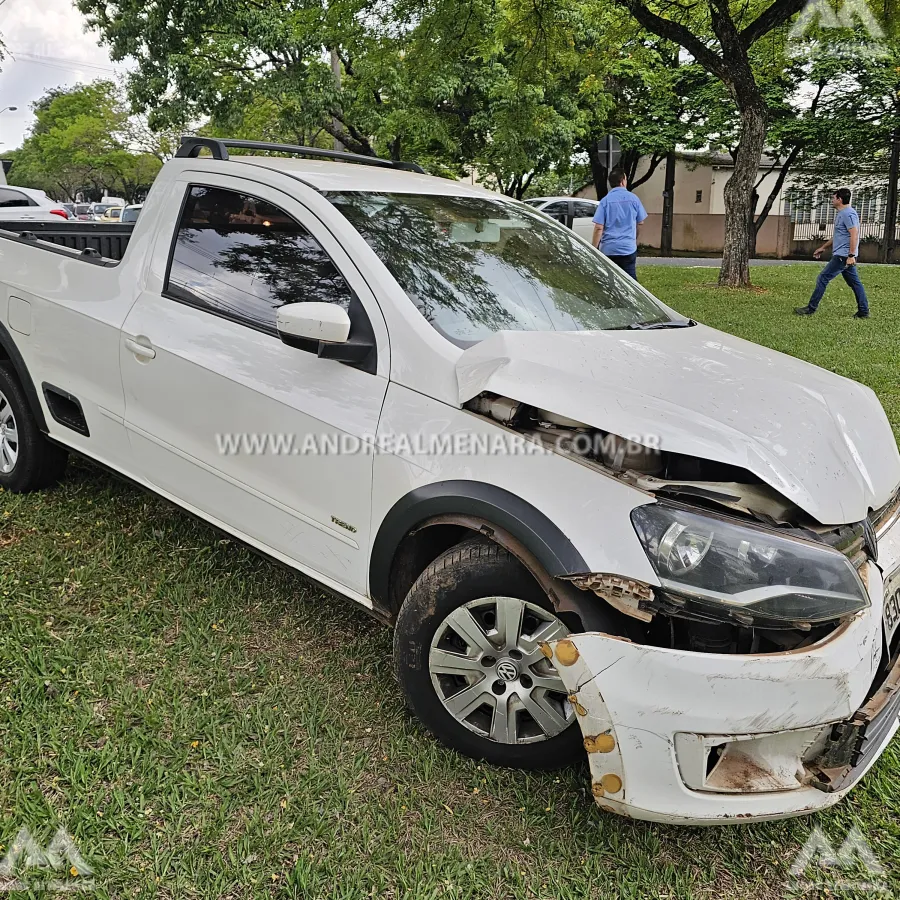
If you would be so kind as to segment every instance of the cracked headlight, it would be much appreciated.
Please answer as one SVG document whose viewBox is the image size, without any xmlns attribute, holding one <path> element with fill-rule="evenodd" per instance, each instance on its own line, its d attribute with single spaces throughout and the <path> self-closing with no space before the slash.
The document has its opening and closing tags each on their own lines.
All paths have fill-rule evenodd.
<svg viewBox="0 0 900 900">
<path fill-rule="evenodd" d="M 638 507 L 631 514 L 633 525 L 664 590 L 736 614 L 782 621 L 815 623 L 831 621 L 869 606 L 868 595 L 854 567 L 843 554 L 825 545 L 798 538 L 784 536 L 760 527 L 739 524 L 727 519 L 657 503 Z"/>
</svg>

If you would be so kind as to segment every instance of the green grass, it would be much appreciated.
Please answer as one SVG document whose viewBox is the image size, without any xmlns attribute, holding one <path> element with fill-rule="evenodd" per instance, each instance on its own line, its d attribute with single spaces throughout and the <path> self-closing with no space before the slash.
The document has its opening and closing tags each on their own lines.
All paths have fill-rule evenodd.
<svg viewBox="0 0 900 900">
<path fill-rule="evenodd" d="M 485 767 L 447 752 L 408 718 L 390 672 L 391 634 L 348 603 L 332 599 L 163 502 L 84 464 L 75 464 L 63 486 L 44 494 L 0 497 L 0 843 L 7 845 L 24 825 L 44 844 L 59 824 L 69 829 L 94 869 L 97 897 L 514 898 L 782 897 L 790 863 L 816 823 L 838 842 L 857 824 L 885 865 L 900 858 L 900 757 L 896 744 L 846 802 L 812 820 L 700 830 L 635 823 L 601 813 L 591 801 L 586 766 L 551 774 L 522 774 Z M 861 379 L 880 393 L 897 428 L 900 271 L 864 270 L 873 301 L 873 320 L 855 323 L 847 290 L 832 291 L 816 320 L 797 320 L 789 313 L 804 301 L 816 270 L 805 267 L 754 270 L 761 293 L 724 292 L 708 287 L 713 270 L 642 268 L 643 281 L 688 315 Z"/>
</svg>

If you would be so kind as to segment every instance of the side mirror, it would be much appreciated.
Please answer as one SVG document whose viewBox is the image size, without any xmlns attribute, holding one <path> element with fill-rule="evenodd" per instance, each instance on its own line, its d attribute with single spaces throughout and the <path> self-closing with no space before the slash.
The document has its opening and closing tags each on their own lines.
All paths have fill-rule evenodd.
<svg viewBox="0 0 900 900">
<path fill-rule="evenodd" d="M 348 341 L 351 324 L 348 313 L 340 306 L 323 302 L 292 303 L 278 308 L 276 316 L 276 323 L 279 334 L 286 343 L 292 343 L 285 338 L 297 338 L 311 340 L 316 342 L 323 341 L 334 343 L 344 343 Z"/>
<path fill-rule="evenodd" d="M 314 353 L 319 357 L 352 364 L 362 363 L 374 348 L 374 340 L 367 338 L 350 338 L 351 322 L 349 314 L 339 305 L 321 302 L 303 302 L 281 306 L 276 312 L 276 326 L 282 342 L 298 349 Z"/>
</svg>

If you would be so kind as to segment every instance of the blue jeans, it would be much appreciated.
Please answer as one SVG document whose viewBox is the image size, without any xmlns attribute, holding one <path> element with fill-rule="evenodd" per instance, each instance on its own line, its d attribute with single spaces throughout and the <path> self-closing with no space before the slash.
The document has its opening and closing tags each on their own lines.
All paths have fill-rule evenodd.
<svg viewBox="0 0 900 900">
<path fill-rule="evenodd" d="M 868 302 L 865 290 L 858 273 L 856 265 L 846 267 L 847 257 L 834 255 L 817 278 L 816 286 L 808 305 L 811 310 L 817 309 L 829 283 L 840 274 L 853 292 L 857 302 L 859 312 L 865 314 L 869 312 Z"/>
<path fill-rule="evenodd" d="M 636 251 L 635 253 L 624 255 L 609 255 L 608 258 L 620 268 L 635 280 L 637 280 L 636 269 Z"/>
</svg>

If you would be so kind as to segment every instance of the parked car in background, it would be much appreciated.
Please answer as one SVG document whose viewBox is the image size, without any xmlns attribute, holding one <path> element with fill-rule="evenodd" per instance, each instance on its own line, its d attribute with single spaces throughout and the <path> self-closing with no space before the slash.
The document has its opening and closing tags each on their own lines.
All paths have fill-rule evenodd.
<svg viewBox="0 0 900 900">
<path fill-rule="evenodd" d="M 75 218 L 75 205 L 71 203 L 64 203 L 60 205 L 68 212 L 70 218 Z"/>
<path fill-rule="evenodd" d="M 591 242 L 593 233 L 593 218 L 596 212 L 598 202 L 594 200 L 568 197 L 557 197 L 547 198 L 529 198 L 526 203 L 558 221 L 572 228 L 580 236 Z"/>
<path fill-rule="evenodd" d="M 109 223 L 120 223 L 123 207 L 121 206 L 115 206 L 107 209 L 105 213 L 99 218 L 99 221 Z"/>
<path fill-rule="evenodd" d="M 120 221 L 122 224 L 133 223 L 137 221 L 144 204 L 134 204 L 125 207 L 121 215 Z"/>
<path fill-rule="evenodd" d="M 91 209 L 93 204 L 87 203 L 78 203 L 74 205 L 74 217 L 80 221 L 90 221 L 92 217 Z"/>
<path fill-rule="evenodd" d="M 0 221 L 23 221 L 27 220 L 42 221 L 57 221 L 61 218 L 68 220 L 69 214 L 64 205 L 50 199 L 44 191 L 13 186 L 2 186 L 0 190 Z"/>
<path fill-rule="evenodd" d="M 100 221 L 107 211 L 111 208 L 112 204 L 102 203 L 92 203 L 90 209 L 90 219 L 96 221 Z"/>
</svg>

